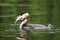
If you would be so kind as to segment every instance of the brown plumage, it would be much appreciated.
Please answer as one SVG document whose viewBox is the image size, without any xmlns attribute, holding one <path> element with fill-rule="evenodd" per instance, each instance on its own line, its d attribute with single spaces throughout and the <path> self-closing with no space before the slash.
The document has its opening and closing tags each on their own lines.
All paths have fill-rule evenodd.
<svg viewBox="0 0 60 40">
<path fill-rule="evenodd" d="M 25 19 L 28 19 L 30 16 L 28 12 L 22 15 Z"/>
</svg>

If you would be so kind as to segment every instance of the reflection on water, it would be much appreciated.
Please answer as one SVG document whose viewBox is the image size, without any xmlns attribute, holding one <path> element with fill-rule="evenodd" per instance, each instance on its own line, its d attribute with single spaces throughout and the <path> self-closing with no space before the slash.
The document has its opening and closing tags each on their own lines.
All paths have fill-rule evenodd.
<svg viewBox="0 0 60 40">
<path fill-rule="evenodd" d="M 2 25 L 1 23 L 0 28 L 0 39 L 3 40 L 17 40 L 16 37 L 19 37 L 20 34 L 18 34 L 19 32 L 19 25 L 15 25 L 5 24 Z M 41 40 L 39 39 L 43 40 L 47 40 L 50 39 L 55 38 L 55 35 L 59 35 L 60 31 L 58 34 L 58 32 L 56 32 L 60 30 L 53 30 L 54 32 L 51 33 L 47 30 L 31 30 L 30 36 L 30 40 L 38 40 L 36 39 Z M 44 37 L 44 38 L 43 39 L 43 37 Z"/>
<path fill-rule="evenodd" d="M 8 24 L 8 26 L 6 23 L 5 25 L 1 25 L 0 28 L 0 39 L 3 40 L 17 40 L 16 37 L 19 37 L 19 33 L 18 35 L 19 31 L 19 25 L 15 25 L 13 26 Z M 48 38 L 53 39 L 52 38 L 53 37 L 57 34 L 55 33 L 50 33 L 46 30 L 47 31 L 43 30 L 45 31 L 36 30 L 32 30 L 30 34 L 30 40 L 34 40 L 32 39 L 37 40 L 38 38 L 38 40 L 43 37 L 44 37 L 43 39 L 41 40 L 46 40 L 44 39 L 47 38 L 46 36 L 45 38 L 46 35 L 48 36 Z M 49 36 L 53 36 L 50 38 Z M 56 30 L 55 29 L 55 31 L 56 31 Z"/>
<path fill-rule="evenodd" d="M 12 21 L 14 18 L 12 18 L 12 20 L 10 20 L 11 18 L 10 19 L 8 18 L 5 20 L 5 23 L 4 22 L 0 23 L 0 38 L 1 40 L 17 40 L 16 37 L 19 37 L 20 34 L 19 33 L 20 31 L 19 31 L 19 25 L 9 25 L 13 23 L 14 24 L 14 21 Z M 52 38 L 55 38 L 56 39 L 55 36 L 57 36 L 58 35 L 59 36 L 60 35 L 60 30 L 53 30 L 55 33 L 49 33 L 49 31 L 48 30 L 45 30 L 43 31 L 43 30 L 41 31 L 41 30 L 31 30 L 31 33 L 30 33 L 30 40 L 37 40 L 37 39 L 40 40 L 41 39 L 41 40 L 49 40 L 49 39 L 54 40 Z M 6 20 L 8 20 L 7 22 Z M 12 22 L 11 21 L 12 21 Z"/>
</svg>

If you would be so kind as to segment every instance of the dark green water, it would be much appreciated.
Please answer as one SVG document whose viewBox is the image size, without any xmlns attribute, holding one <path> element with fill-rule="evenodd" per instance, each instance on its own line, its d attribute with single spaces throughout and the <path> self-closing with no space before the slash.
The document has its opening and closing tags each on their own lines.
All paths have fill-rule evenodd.
<svg viewBox="0 0 60 40">
<path fill-rule="evenodd" d="M 6 23 L 6 24 L 1 24 L 1 26 L 0 26 L 0 38 L 1 40 L 17 40 L 16 37 L 19 37 L 19 34 L 16 33 L 19 33 L 19 25 L 10 25 L 10 23 L 9 24 Z M 50 33 L 48 31 L 39 31 L 38 29 L 37 31 L 33 31 L 33 30 L 30 32 L 30 35 L 29 35 L 30 40 L 60 40 L 60 32 L 58 30 L 57 31 L 56 30 L 53 30 L 55 33 Z M 58 31 L 58 32 L 57 32 Z"/>
<path fill-rule="evenodd" d="M 49 24 L 50 23 L 54 25 L 54 28 L 56 28 L 60 27 L 60 0 L 1 0 L 0 3 L 0 40 L 18 40 L 15 38 L 19 36 L 20 35 L 16 33 L 19 33 L 19 25 L 11 25 L 9 24 L 14 24 L 16 16 L 20 14 L 23 10 L 26 10 L 30 13 L 31 17 L 31 18 L 29 22 L 30 23 L 36 24 L 34 23 L 39 24 Z M 30 40 L 60 40 L 60 29 L 58 32 L 54 33 L 41 33 L 39 32 L 35 34 L 36 33 L 32 33 L 34 32 L 33 30 L 30 34 Z M 54 32 L 56 31 L 55 29 Z M 20 23 L 19 21 L 18 23 Z"/>
</svg>

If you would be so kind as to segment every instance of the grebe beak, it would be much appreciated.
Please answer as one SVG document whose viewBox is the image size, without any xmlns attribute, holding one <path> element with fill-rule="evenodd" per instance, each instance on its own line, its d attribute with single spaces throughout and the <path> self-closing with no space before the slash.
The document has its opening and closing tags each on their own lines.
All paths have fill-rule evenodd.
<svg viewBox="0 0 60 40">
<path fill-rule="evenodd" d="M 21 16 L 17 16 L 15 23 L 21 19 Z"/>
</svg>

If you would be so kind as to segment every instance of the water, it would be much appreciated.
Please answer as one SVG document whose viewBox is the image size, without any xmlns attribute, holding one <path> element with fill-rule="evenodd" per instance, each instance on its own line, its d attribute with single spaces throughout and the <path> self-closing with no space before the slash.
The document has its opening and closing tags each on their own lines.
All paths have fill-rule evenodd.
<svg viewBox="0 0 60 40">
<path fill-rule="evenodd" d="M 19 37 L 19 34 L 18 33 L 19 33 L 19 25 L 11 25 L 9 24 L 8 26 L 7 24 L 3 25 L 0 26 L 0 38 L 1 40 L 17 40 L 16 37 Z M 30 33 L 30 40 L 33 40 L 34 39 L 34 40 L 37 40 L 38 39 L 40 40 L 41 39 L 41 40 L 44 40 L 44 38 L 43 37 L 47 38 L 45 40 L 48 39 L 47 36 L 50 37 L 48 35 L 50 35 L 54 37 L 55 35 L 58 35 L 60 33 L 60 29 L 58 28 L 58 29 L 52 29 L 50 32 L 48 30 L 31 30 L 31 33 Z M 53 35 L 54 35 L 54 36 Z"/>
<path fill-rule="evenodd" d="M 20 31 L 19 30 L 19 24 L 21 23 L 16 24 L 18 23 L 15 24 L 14 22 L 16 22 L 12 20 L 14 19 L 13 17 L 10 21 L 10 18 L 6 18 L 9 20 L 1 23 L 0 24 L 0 39 L 3 40 L 17 40 L 16 37 L 19 37 L 20 33 L 19 35 Z M 51 31 L 45 30 L 31 30 L 30 34 L 29 37 L 30 35 L 30 40 L 49 40 L 49 39 L 53 40 L 53 39 L 57 40 L 57 38 L 60 38 L 59 35 L 60 37 L 60 28 L 56 28 L 58 29 L 52 29 Z M 11 23 L 11 21 L 12 21 L 12 22 Z"/>
</svg>

